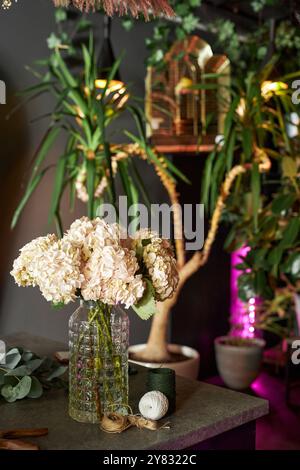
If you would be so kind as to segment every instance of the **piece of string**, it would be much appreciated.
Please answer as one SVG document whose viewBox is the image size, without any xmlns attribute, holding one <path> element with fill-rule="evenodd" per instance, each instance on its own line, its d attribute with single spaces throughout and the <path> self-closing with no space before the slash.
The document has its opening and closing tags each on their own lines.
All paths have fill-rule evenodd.
<svg viewBox="0 0 300 470">
<path fill-rule="evenodd" d="M 102 416 L 100 423 L 100 428 L 104 431 L 108 433 L 121 433 L 134 426 L 140 429 L 146 429 L 154 431 L 162 429 L 171 429 L 168 422 L 161 425 L 157 422 L 152 420 L 148 420 L 139 415 L 134 415 L 130 406 L 127 406 L 131 414 L 126 415 L 122 415 L 118 413 L 114 412 L 107 413 Z"/>
</svg>

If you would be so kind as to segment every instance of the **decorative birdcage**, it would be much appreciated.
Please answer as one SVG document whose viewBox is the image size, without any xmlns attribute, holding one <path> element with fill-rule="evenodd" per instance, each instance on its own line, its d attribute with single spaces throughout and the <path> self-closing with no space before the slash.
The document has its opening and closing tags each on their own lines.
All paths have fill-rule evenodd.
<svg viewBox="0 0 300 470">
<path fill-rule="evenodd" d="M 146 83 L 146 112 L 148 120 L 148 136 L 152 138 L 154 144 L 172 143 L 177 144 L 196 143 L 203 136 L 213 137 L 223 133 L 224 121 L 230 97 L 228 88 L 230 83 L 230 61 L 225 55 L 214 55 L 210 45 L 198 36 L 191 36 L 184 40 L 175 43 L 165 57 L 165 67 L 159 71 L 152 67 L 148 68 Z M 199 84 L 205 85 L 200 89 Z"/>
</svg>

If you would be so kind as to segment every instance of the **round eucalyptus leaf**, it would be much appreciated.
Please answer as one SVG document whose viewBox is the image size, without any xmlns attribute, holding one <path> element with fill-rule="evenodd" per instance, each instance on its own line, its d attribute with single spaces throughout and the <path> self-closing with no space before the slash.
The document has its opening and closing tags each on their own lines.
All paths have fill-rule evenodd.
<svg viewBox="0 0 300 470">
<path fill-rule="evenodd" d="M 12 369 L 7 371 L 6 376 L 24 377 L 24 376 L 28 375 L 28 371 L 26 366 L 24 365 L 17 367 L 16 369 Z"/>
<path fill-rule="evenodd" d="M 7 402 L 11 403 L 16 401 L 17 400 L 25 398 L 28 394 L 30 390 L 32 381 L 30 376 L 26 376 L 21 379 L 15 386 L 8 384 L 4 385 L 1 390 L 1 394 L 5 399 Z"/>
<path fill-rule="evenodd" d="M 18 349 L 16 348 L 14 348 L 9 351 L 8 351 L 6 355 L 5 366 L 6 368 L 11 369 L 15 368 L 17 366 L 21 359 L 21 355 Z"/>
<path fill-rule="evenodd" d="M 31 351 L 27 350 L 24 350 L 22 356 L 22 361 L 27 362 L 33 359 L 34 355 Z"/>
<path fill-rule="evenodd" d="M 32 381 L 30 390 L 27 396 L 29 397 L 27 398 L 38 398 L 42 396 L 43 392 L 43 388 L 40 382 L 35 376 L 31 377 Z"/>
<path fill-rule="evenodd" d="M 26 397 L 30 391 L 31 387 L 32 381 L 31 377 L 28 376 L 24 376 L 14 388 L 16 393 L 17 399 L 22 399 Z"/>
<path fill-rule="evenodd" d="M 15 389 L 16 388 L 11 385 L 7 384 L 1 388 L 1 394 L 7 402 L 11 403 L 16 401 L 17 399 L 17 394 Z"/>
<path fill-rule="evenodd" d="M 27 363 L 16 368 L 8 371 L 6 375 L 8 376 L 13 375 L 19 377 L 23 377 L 27 375 L 31 375 L 34 371 L 40 367 L 43 361 L 42 359 L 36 359 L 32 360 L 27 362 Z"/>
</svg>

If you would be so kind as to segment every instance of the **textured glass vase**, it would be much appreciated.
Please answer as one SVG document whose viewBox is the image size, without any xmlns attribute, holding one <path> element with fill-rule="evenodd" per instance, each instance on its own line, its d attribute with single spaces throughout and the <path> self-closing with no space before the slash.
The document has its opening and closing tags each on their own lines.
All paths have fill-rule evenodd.
<svg viewBox="0 0 300 470">
<path fill-rule="evenodd" d="M 69 323 L 69 349 L 70 353 L 69 374 L 69 413 L 72 418 L 81 422 L 98 423 L 102 414 L 111 411 L 127 414 L 128 396 L 128 356 L 129 334 L 129 320 L 125 311 L 119 307 L 112 308 L 97 302 L 82 302 L 80 306 L 71 317 Z"/>
</svg>

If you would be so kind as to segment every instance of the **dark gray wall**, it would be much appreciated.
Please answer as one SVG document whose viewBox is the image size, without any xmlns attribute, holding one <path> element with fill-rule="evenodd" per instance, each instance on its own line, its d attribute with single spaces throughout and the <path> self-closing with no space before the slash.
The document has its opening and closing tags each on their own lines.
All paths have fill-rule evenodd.
<svg viewBox="0 0 300 470">
<path fill-rule="evenodd" d="M 1 239 L 0 254 L 0 335 L 16 331 L 24 331 L 59 340 L 66 340 L 68 318 L 75 306 L 56 311 L 44 300 L 36 289 L 28 289 L 18 288 L 8 273 L 20 247 L 33 238 L 55 230 L 47 225 L 47 213 L 52 184 L 53 174 L 49 174 L 28 205 L 15 231 L 10 233 L 9 224 L 13 210 L 22 192 L 21 181 L 25 182 L 28 175 L 28 165 L 47 123 L 42 122 L 30 124 L 31 119 L 52 109 L 53 103 L 47 98 L 43 98 L 24 107 L 9 121 L 5 121 L 5 115 L 15 103 L 14 93 L 34 83 L 32 76 L 24 70 L 24 65 L 47 55 L 46 39 L 54 28 L 53 8 L 50 0 L 22 0 L 7 13 L 0 11 L 0 78 L 7 81 L 9 95 L 8 104 L 0 107 L 0 147 L 1 151 L 0 182 Z M 216 335 L 226 333 L 229 301 L 229 261 L 222 251 L 222 236 L 215 246 L 212 259 L 208 266 L 191 280 L 186 286 L 172 317 L 172 340 L 198 348 L 202 355 L 202 369 L 204 375 L 213 372 L 213 339 Z M 144 92 L 144 78 L 146 72 L 144 62 L 146 53 L 144 40 L 151 30 L 151 24 L 138 23 L 132 32 L 126 33 L 118 20 L 113 21 L 113 43 L 116 56 L 125 48 L 126 56 L 121 67 L 121 73 L 124 81 L 134 83 L 135 93 L 142 96 Z M 205 155 L 193 156 L 182 155 L 175 158 L 177 165 L 188 174 L 193 184 L 191 187 L 179 186 L 183 202 L 199 203 L 201 174 Z M 153 202 L 163 202 L 165 195 L 156 177 L 148 166 L 144 166 L 143 173 L 146 183 L 150 189 Z M 145 341 L 150 324 L 141 321 L 131 314 L 131 339 L 133 343 Z M 75 214 L 69 214 L 66 207 L 64 211 L 64 221 L 66 228 L 72 220 L 84 213 L 84 207 L 79 205 Z M 51 159 L 55 161 L 61 150 L 60 144 L 51 151 Z M 102 30 L 100 18 L 98 14 L 93 19 L 99 23 L 99 47 L 101 43 Z M 122 123 L 121 127 L 128 128 L 131 124 L 127 121 Z"/>
</svg>

